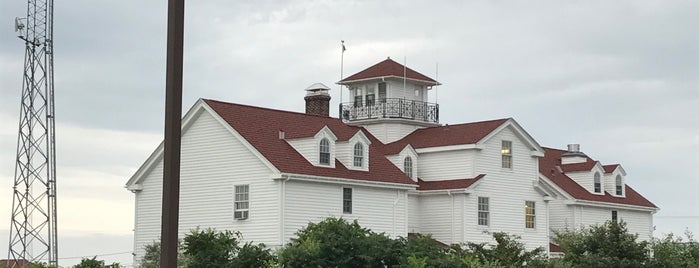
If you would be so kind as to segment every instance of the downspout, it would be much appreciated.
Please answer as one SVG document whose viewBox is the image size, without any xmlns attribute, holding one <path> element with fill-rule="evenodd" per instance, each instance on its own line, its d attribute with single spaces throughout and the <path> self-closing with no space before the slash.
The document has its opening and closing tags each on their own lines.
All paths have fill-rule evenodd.
<svg viewBox="0 0 699 268">
<path fill-rule="evenodd" d="M 285 183 L 291 179 L 291 177 L 285 174 L 286 178 L 285 179 L 281 181 L 280 205 L 280 230 L 279 243 L 280 247 L 284 246 L 284 236 L 285 216 L 286 218 L 285 211 L 285 193 L 286 195 L 285 187 Z"/>
<path fill-rule="evenodd" d="M 550 200 L 547 200 L 546 198 L 544 199 L 546 210 L 546 233 L 547 243 L 551 243 L 550 230 L 549 212 L 550 208 Z M 546 248 L 547 255 L 550 259 L 551 255 L 550 252 L 550 248 L 548 245 Z"/>
<path fill-rule="evenodd" d="M 449 241 L 451 245 L 452 244 L 454 243 L 454 197 L 451 193 L 451 190 L 448 190 L 447 193 L 451 199 L 451 237 L 449 237 Z"/>
</svg>

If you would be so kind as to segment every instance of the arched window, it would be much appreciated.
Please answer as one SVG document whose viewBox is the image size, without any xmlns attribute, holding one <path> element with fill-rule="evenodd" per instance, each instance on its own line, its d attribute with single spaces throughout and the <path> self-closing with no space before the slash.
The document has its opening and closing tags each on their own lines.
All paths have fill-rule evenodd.
<svg viewBox="0 0 699 268">
<path fill-rule="evenodd" d="M 601 193 L 601 184 L 600 173 L 598 172 L 597 171 L 594 175 L 594 192 L 597 193 Z"/>
<path fill-rule="evenodd" d="M 404 171 L 407 176 L 411 178 L 413 178 L 413 165 L 412 158 L 409 156 L 404 159 Z"/>
<path fill-rule="evenodd" d="M 617 175 L 615 185 L 616 195 L 620 195 L 619 196 L 623 194 L 622 177 L 619 175 Z"/>
<path fill-rule="evenodd" d="M 354 151 L 353 164 L 355 167 L 362 167 L 363 165 L 363 145 L 360 143 L 356 143 L 354 147 Z"/>
<path fill-rule="evenodd" d="M 329 165 L 330 163 L 330 149 L 329 142 L 327 138 L 323 138 L 320 142 L 319 149 L 319 162 L 320 164 Z"/>
</svg>

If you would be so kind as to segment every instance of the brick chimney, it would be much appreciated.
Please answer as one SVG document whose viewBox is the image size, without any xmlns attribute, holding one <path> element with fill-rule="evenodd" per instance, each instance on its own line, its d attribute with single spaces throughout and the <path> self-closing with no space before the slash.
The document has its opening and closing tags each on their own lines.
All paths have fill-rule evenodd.
<svg viewBox="0 0 699 268">
<path fill-rule="evenodd" d="M 306 114 L 310 114 L 324 116 L 329 117 L 330 102 L 331 96 L 330 98 L 329 92 L 330 88 L 321 83 L 315 83 L 306 89 L 307 93 L 305 97 L 306 105 Z"/>
</svg>

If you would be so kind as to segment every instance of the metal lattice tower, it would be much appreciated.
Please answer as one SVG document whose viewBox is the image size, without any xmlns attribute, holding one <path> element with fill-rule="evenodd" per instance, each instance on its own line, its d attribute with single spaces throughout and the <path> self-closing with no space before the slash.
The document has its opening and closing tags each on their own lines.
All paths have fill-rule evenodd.
<svg viewBox="0 0 699 268">
<path fill-rule="evenodd" d="M 18 142 L 13 191 L 13 202 L 11 220 L 8 259 L 15 260 L 26 260 L 32 262 L 47 262 L 51 265 L 57 265 L 56 169 L 55 160 L 54 90 L 53 79 L 53 0 L 28 0 L 27 18 L 16 18 L 15 27 L 19 38 L 25 42 L 25 55 L 20 110 Z M 27 264 L 17 263 L 14 267 Z"/>
</svg>

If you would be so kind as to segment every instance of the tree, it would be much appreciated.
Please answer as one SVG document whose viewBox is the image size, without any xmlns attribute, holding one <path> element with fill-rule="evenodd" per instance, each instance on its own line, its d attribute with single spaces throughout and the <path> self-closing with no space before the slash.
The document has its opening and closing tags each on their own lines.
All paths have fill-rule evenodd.
<svg viewBox="0 0 699 268">
<path fill-rule="evenodd" d="M 82 259 L 80 263 L 72 267 L 75 268 L 119 268 L 121 267 L 119 263 L 114 263 L 110 265 L 105 265 L 105 262 L 102 260 L 98 260 L 97 261 L 96 256 L 91 259 L 85 258 Z"/>
<path fill-rule="evenodd" d="M 688 230 L 685 234 L 686 240 L 681 237 L 675 236 L 671 233 L 660 239 L 654 240 L 651 245 L 653 256 L 649 263 L 648 267 L 676 267 L 680 268 L 699 267 L 699 244 L 693 237 L 693 235 Z"/>
<path fill-rule="evenodd" d="M 186 267 L 194 268 L 205 267 L 231 267 L 254 268 L 265 267 L 274 261 L 274 257 L 264 244 L 257 244 L 247 243 L 240 247 L 239 242 L 242 238 L 240 233 L 228 231 L 218 232 L 210 228 L 205 230 L 195 229 L 185 237 L 183 246 L 185 258 L 187 259 Z"/>
<path fill-rule="evenodd" d="M 318 223 L 311 223 L 297 232 L 297 237 L 278 252 L 279 264 L 285 267 L 335 267 L 339 268 L 350 267 L 390 267 L 398 265 L 401 248 L 401 242 L 389 238 L 383 233 L 375 233 L 368 229 L 362 228 L 356 220 L 350 223 L 341 218 L 328 218 Z"/>
<path fill-rule="evenodd" d="M 541 266 L 545 263 L 544 249 L 540 247 L 530 251 L 527 251 L 523 243 L 520 242 L 521 237 L 512 235 L 502 232 L 495 232 L 492 235 L 496 242 L 495 245 L 468 243 L 466 246 L 476 257 L 480 262 L 480 264 L 502 264 L 508 267 Z"/>
<path fill-rule="evenodd" d="M 555 240 L 564 251 L 564 260 L 574 266 L 585 267 L 641 267 L 649 260 L 648 247 L 648 242 L 643 241 L 637 242 L 638 234 L 630 234 L 627 229 L 625 222 L 607 221 L 606 223 L 577 231 L 566 231 L 558 233 Z"/>
<path fill-rule="evenodd" d="M 160 268 L 160 259 L 161 249 L 160 242 L 154 241 L 153 243 L 144 246 L 145 255 L 141 259 L 138 267 L 143 268 Z M 178 248 L 177 267 L 186 267 L 187 260 L 187 256 L 183 255 L 183 249 L 182 240 L 178 240 Z"/>
</svg>

